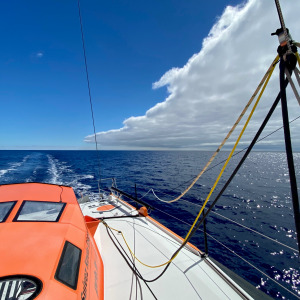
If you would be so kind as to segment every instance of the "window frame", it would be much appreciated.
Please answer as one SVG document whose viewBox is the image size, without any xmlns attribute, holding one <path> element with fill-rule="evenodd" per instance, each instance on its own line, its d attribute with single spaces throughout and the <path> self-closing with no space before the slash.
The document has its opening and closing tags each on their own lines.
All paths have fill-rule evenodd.
<svg viewBox="0 0 300 300">
<path fill-rule="evenodd" d="M 43 201 L 27 200 L 23 200 L 23 201 L 20 207 L 13 220 L 13 222 L 48 222 L 52 223 L 59 222 L 61 216 L 65 208 L 66 204 L 65 202 L 61 202 Z M 18 220 L 18 219 L 23 208 L 27 202 L 38 203 L 59 203 L 63 204 L 59 213 L 57 216 L 56 220 Z"/>
<path fill-rule="evenodd" d="M 56 280 L 73 289 L 74 290 L 76 290 L 78 285 L 79 272 L 81 263 L 82 251 L 82 249 L 81 249 L 72 243 L 68 241 L 65 241 L 64 247 L 61 254 L 60 258 L 54 277 Z M 78 260 L 76 261 L 77 265 L 75 273 L 75 284 L 73 285 L 70 284 L 64 280 L 59 277 L 59 274 L 64 261 L 65 256 L 68 246 L 69 245 L 70 245 L 74 247 L 80 251 L 79 254 Z"/>
<path fill-rule="evenodd" d="M 2 223 L 6 222 L 7 219 L 11 213 L 17 202 L 16 200 L 14 201 L 8 201 L 0 202 L 0 206 L 2 203 L 13 203 L 13 204 L 7 212 L 3 219 L 2 218 L 2 222 L 0 219 L 0 223 Z"/>
</svg>

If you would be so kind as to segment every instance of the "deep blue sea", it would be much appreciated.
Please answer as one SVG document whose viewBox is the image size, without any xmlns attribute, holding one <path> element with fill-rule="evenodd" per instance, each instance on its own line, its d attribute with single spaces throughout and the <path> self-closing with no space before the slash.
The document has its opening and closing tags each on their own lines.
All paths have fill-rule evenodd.
<svg viewBox="0 0 300 300">
<path fill-rule="evenodd" d="M 218 202 L 215 208 L 207 220 L 207 232 L 213 237 L 208 237 L 208 251 L 211 256 L 274 298 L 285 299 L 298 299 L 284 290 L 225 248 L 221 243 L 264 272 L 276 281 L 300 297 L 299 259 L 296 251 L 292 250 L 260 236 L 221 217 L 221 215 L 279 241 L 287 246 L 297 249 L 293 211 L 285 153 L 263 152 L 252 152 L 243 166 Z M 183 237 L 188 232 L 189 226 L 179 221 L 192 224 L 198 212 L 217 176 L 222 166 L 218 165 L 204 173 L 192 190 L 180 201 L 170 204 L 161 202 L 155 198 L 151 192 L 144 196 L 149 189 L 153 189 L 158 197 L 164 200 L 170 200 L 181 193 L 206 164 L 212 153 L 199 151 L 99 151 L 101 179 L 115 177 L 118 187 L 133 195 L 137 184 L 137 196 L 157 208 L 151 212 L 152 216 Z M 77 196 L 86 195 L 96 198 L 98 189 L 99 167 L 97 151 L 0 151 L 0 184 L 24 182 L 42 182 L 72 186 Z M 229 176 L 241 157 L 240 153 L 233 158 L 211 198 L 213 200 Z M 203 234 L 200 230 L 191 241 L 201 249 L 204 249 Z M 298 183 L 300 178 L 300 153 L 294 154 Z M 229 152 L 221 152 L 211 166 L 214 166 L 227 158 Z M 102 182 L 102 187 L 111 185 L 111 180 Z"/>
</svg>

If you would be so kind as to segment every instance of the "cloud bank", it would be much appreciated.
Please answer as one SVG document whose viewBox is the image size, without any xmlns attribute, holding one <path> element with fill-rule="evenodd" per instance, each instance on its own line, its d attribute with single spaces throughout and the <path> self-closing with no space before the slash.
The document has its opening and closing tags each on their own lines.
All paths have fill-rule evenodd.
<svg viewBox="0 0 300 300">
<path fill-rule="evenodd" d="M 122 128 L 97 133 L 97 139 L 102 149 L 215 149 L 224 138 L 255 90 L 258 84 L 277 54 L 278 38 L 270 35 L 280 26 L 276 9 L 273 1 L 259 0 L 250 0 L 236 7 L 228 6 L 212 28 L 202 44 L 202 48 L 199 53 L 194 54 L 182 68 L 173 68 L 165 73 L 157 82 L 153 83 L 153 89 L 166 87 L 169 93 L 167 98 L 150 109 L 142 116 L 133 116 L 125 120 Z M 278 70 L 273 75 L 250 125 L 252 129 L 246 131 L 242 144 L 246 144 L 251 140 L 276 96 L 279 90 L 278 77 Z M 300 33 L 300 24 L 299 19 L 300 1 L 288 0 L 281 4 L 285 19 L 292 35 Z M 282 124 L 279 109 L 272 118 L 265 132 L 267 134 L 276 129 Z M 276 134 L 261 144 L 267 146 L 271 145 L 275 147 L 283 143 L 278 140 L 283 136 Z M 290 111 L 300 112 L 298 103 L 294 99 L 289 103 Z M 90 135 L 85 138 L 86 142 L 94 143 L 94 136 Z M 292 127 L 293 132 L 300 132 L 299 127 L 295 122 Z M 296 41 L 300 40 L 300 36 L 292 36 Z M 296 134 L 295 140 L 300 142 L 300 136 Z M 291 91 L 287 97 L 293 97 Z M 233 143 L 232 139 L 229 144 Z"/>
</svg>

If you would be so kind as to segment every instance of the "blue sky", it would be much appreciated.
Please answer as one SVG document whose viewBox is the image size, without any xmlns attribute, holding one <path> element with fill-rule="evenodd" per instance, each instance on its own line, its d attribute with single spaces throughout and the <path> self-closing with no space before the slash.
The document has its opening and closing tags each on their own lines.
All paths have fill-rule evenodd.
<svg viewBox="0 0 300 300">
<path fill-rule="evenodd" d="M 128 119 L 141 117 L 174 94 L 174 83 L 167 80 L 166 85 L 159 81 L 170 70 L 183 69 L 193 56 L 203 50 L 203 39 L 207 38 L 214 25 L 227 16 L 224 11 L 228 5 L 235 6 L 242 3 L 242 1 L 108 1 L 82 1 L 81 2 L 87 57 L 97 132 L 103 132 L 99 136 L 99 141 L 103 140 L 103 149 L 130 149 L 132 144 L 134 149 L 167 148 L 182 148 L 183 141 L 176 143 L 159 142 L 155 129 L 149 133 L 146 144 L 127 137 L 136 135 L 134 131 L 129 132 L 125 141 L 118 145 L 118 140 L 124 139 L 114 133 L 121 130 Z M 84 142 L 85 138 L 93 133 L 81 40 L 77 1 L 12 1 L 1 2 L 2 16 L 0 20 L 2 31 L 2 41 L 0 51 L 1 74 L 0 83 L 1 114 L 0 149 L 94 149 L 94 144 Z M 277 41 L 265 31 L 266 38 L 270 40 L 275 51 L 271 55 L 256 79 L 257 84 L 276 53 Z M 242 8 L 227 12 L 233 19 L 225 22 L 239 22 L 238 12 L 242 16 Z M 167 128 L 161 131 L 161 137 L 164 141 L 176 131 L 174 125 L 170 123 L 171 134 Z M 172 139 L 179 141 L 181 136 L 185 135 L 183 129 L 185 125 L 181 124 L 179 133 Z M 202 148 L 197 144 L 193 145 L 189 141 L 188 148 Z M 273 6 L 274 24 L 278 23 L 276 12 Z M 209 141 L 211 146 L 220 141 L 216 134 L 216 141 Z M 230 57 L 226 56 L 223 60 L 230 64 Z M 253 8 L 259 0 L 251 0 Z M 108 139 L 102 138 L 103 134 L 112 136 Z M 155 81 L 159 88 L 152 88 Z M 133 125 L 142 129 L 142 124 Z M 185 120 L 191 116 L 186 112 Z M 172 118 L 178 119 L 175 112 Z M 228 23 L 222 30 L 230 27 Z M 150 121 L 156 123 L 158 119 Z M 203 104 L 199 103 L 201 110 Z"/>
</svg>

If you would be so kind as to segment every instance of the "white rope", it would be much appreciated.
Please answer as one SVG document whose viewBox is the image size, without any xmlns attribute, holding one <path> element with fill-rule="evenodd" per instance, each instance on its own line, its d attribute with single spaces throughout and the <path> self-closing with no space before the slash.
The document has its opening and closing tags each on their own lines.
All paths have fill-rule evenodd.
<svg viewBox="0 0 300 300">
<path fill-rule="evenodd" d="M 169 203 L 169 201 L 165 201 L 165 200 L 159 198 L 155 193 L 153 189 L 151 189 L 152 192 L 155 197 L 156 198 L 160 201 L 165 203 Z"/>
<path fill-rule="evenodd" d="M 300 299 L 299 295 L 296 294 L 291 291 L 285 287 L 265 273 L 251 263 L 249 262 L 245 259 L 239 255 L 234 251 L 229 248 L 209 234 L 207 232 L 207 235 L 231 252 L 245 262 L 258 271 L 272 281 L 285 290 L 296 297 L 296 298 Z"/>
<path fill-rule="evenodd" d="M 149 192 L 153 191 L 153 189 L 149 189 L 140 199 L 142 199 L 146 196 L 147 196 Z"/>
<path fill-rule="evenodd" d="M 149 190 L 152 191 L 153 194 L 156 199 L 160 201 L 165 203 L 169 203 L 170 205 L 170 201 L 167 201 L 162 199 L 158 197 L 153 189 Z"/>
<path fill-rule="evenodd" d="M 261 236 L 276 243 L 289 249 L 293 251 L 298 252 L 298 250 L 276 240 L 270 237 L 255 230 L 250 228 L 231 219 L 224 216 L 213 211 L 210 211 L 213 213 L 235 224 Z M 161 199 L 156 195 L 154 190 L 151 188 L 142 198 L 148 194 L 151 191 L 155 197 L 157 199 L 162 202 L 168 203 L 170 202 Z M 202 207 L 201 205 L 182 199 L 181 200 L 193 205 L 197 206 Z M 184 221 L 180 220 L 180 221 L 185 223 Z M 174 218 L 178 219 L 175 217 L 174 217 Z"/>
</svg>

